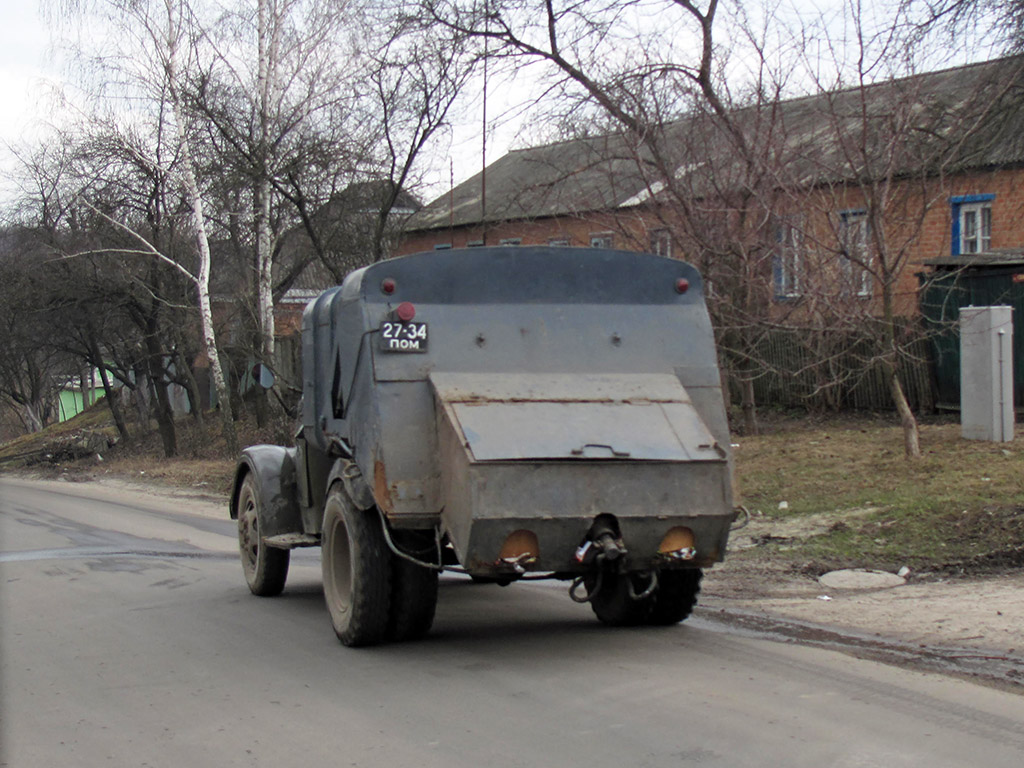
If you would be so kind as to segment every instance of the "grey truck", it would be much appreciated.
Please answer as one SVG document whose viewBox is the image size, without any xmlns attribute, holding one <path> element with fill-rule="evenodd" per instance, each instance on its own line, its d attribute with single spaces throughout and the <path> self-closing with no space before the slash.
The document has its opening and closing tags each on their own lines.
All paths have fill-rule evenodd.
<svg viewBox="0 0 1024 768">
<path fill-rule="evenodd" d="M 723 559 L 733 514 L 728 430 L 714 343 L 700 275 L 688 263 L 643 253 L 567 247 L 484 247 L 419 253 L 358 269 L 310 303 L 303 316 L 301 424 L 292 447 L 257 445 L 244 450 L 235 477 L 229 513 L 237 519 L 241 560 L 248 587 L 255 595 L 272 596 L 283 591 L 292 547 L 320 546 L 325 600 L 337 636 L 347 646 L 414 639 L 429 632 L 438 599 L 438 572 L 451 568 L 479 581 L 506 583 L 539 578 L 566 580 L 573 600 L 589 603 L 599 620 L 611 625 L 673 624 L 688 617 L 696 601 L 703 569 Z"/>
</svg>

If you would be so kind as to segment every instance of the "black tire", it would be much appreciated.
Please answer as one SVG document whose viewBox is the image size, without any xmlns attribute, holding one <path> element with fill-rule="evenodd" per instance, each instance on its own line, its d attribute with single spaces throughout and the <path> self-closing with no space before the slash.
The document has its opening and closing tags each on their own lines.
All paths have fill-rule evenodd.
<svg viewBox="0 0 1024 768">
<path fill-rule="evenodd" d="M 250 590 L 256 596 L 276 596 L 282 592 L 286 581 L 290 559 L 290 550 L 266 546 L 261 536 L 264 525 L 262 502 L 254 475 L 250 472 L 244 479 L 239 493 L 236 511 L 238 524 L 239 549 L 244 574 Z"/>
<path fill-rule="evenodd" d="M 378 513 L 373 509 L 365 511 L 356 509 L 340 486 L 336 485 L 330 490 L 325 506 L 322 539 L 322 569 L 325 600 L 335 632 L 342 643 L 350 647 L 373 645 L 384 641 L 387 635 L 391 590 L 391 555 L 387 547 Z"/>
<path fill-rule="evenodd" d="M 698 568 L 678 570 L 661 570 L 658 574 L 659 586 L 654 594 L 650 612 L 647 618 L 648 624 L 666 626 L 681 622 L 689 616 L 696 604 L 703 572 Z"/>
<path fill-rule="evenodd" d="M 593 593 L 594 588 L 598 587 L 597 592 L 590 601 L 591 608 L 600 621 L 611 626 L 636 626 L 645 623 L 653 601 L 653 595 L 639 600 L 633 599 L 629 592 L 629 584 L 632 580 L 634 594 L 641 594 L 649 584 L 649 579 L 633 574 L 622 574 L 606 571 L 601 575 L 599 587 L 597 576 L 588 577 L 585 581 L 588 593 Z"/>
<path fill-rule="evenodd" d="M 434 619 L 438 595 L 438 572 L 392 555 L 392 572 L 391 607 L 387 633 L 388 640 L 399 641 L 419 639 L 428 634 Z"/>
</svg>

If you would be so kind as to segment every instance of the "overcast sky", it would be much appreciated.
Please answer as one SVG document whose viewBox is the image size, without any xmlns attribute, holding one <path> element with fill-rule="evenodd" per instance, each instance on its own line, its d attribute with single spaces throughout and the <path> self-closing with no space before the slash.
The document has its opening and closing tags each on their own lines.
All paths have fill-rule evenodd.
<svg viewBox="0 0 1024 768">
<path fill-rule="evenodd" d="M 0 196 L 0 203 L 17 195 L 12 175 L 17 164 L 11 151 L 24 143 L 36 140 L 52 117 L 59 118 L 54 109 L 55 99 L 61 88 L 65 71 L 40 7 L 43 0 L 0 0 L 0 105 Z M 451 146 L 437 147 L 438 155 L 432 160 L 426 193 L 428 197 L 439 194 L 448 188 L 453 169 L 457 184 L 480 169 L 480 127 L 477 119 L 470 115 L 466 124 L 455 129 Z M 501 104 L 492 104 L 489 156 L 492 161 L 505 152 L 515 133 L 515 128 L 500 120 Z M 453 168 L 447 157 L 454 157 Z M 491 96 L 494 102 L 502 100 Z"/>
<path fill-rule="evenodd" d="M 59 67 L 53 57 L 46 25 L 40 13 L 38 0 L 3 0 L 0 10 L 0 105 L 0 172 L 0 193 L 10 194 L 10 174 L 14 165 L 8 145 L 17 146 L 23 139 L 27 140 L 37 132 L 39 121 L 45 121 L 47 113 L 46 106 L 59 79 Z"/>
<path fill-rule="evenodd" d="M 44 2 L 52 7 L 56 0 L 0 0 L 0 118 L 0 202 L 12 196 L 11 174 L 15 164 L 9 147 L 36 140 L 52 114 L 56 118 L 55 95 L 59 90 L 64 70 L 40 9 Z M 453 163 L 455 183 L 459 183 L 480 170 L 480 104 L 479 100 L 464 114 L 464 124 L 453 129 L 451 146 L 436 146 L 430 163 L 428 197 L 440 194 L 448 188 Z M 514 83 L 492 83 L 488 114 L 489 132 L 488 160 L 493 161 L 515 144 L 522 117 L 514 103 L 530 90 Z M 946 50 L 947 60 L 938 62 L 937 66 L 947 66 L 987 57 L 964 39 L 962 44 Z M 812 2 L 817 7 L 837 4 L 841 0 L 782 0 L 791 11 Z"/>
<path fill-rule="evenodd" d="M 8 142 L 18 137 L 26 118 L 32 110 L 34 82 L 47 77 L 48 45 L 48 35 L 35 2 L 19 3 L 7 0 L 0 12 L 0 100 L 4 107 L 0 114 L 0 135 Z"/>
</svg>

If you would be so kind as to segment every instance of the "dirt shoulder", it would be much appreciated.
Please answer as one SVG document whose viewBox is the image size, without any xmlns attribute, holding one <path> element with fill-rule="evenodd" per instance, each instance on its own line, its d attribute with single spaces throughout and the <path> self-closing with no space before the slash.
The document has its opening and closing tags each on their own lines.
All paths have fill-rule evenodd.
<svg viewBox="0 0 1024 768">
<path fill-rule="evenodd" d="M 1012 657 L 1024 666 L 1024 569 L 1006 569 L 986 575 L 952 576 L 929 572 L 924 573 L 860 570 L 825 573 L 819 577 L 779 551 L 779 547 L 763 544 L 811 537 L 834 524 L 833 515 L 823 513 L 789 520 L 753 519 L 748 526 L 733 533 L 728 557 L 706 573 L 700 603 L 705 609 L 743 613 L 751 616 L 791 620 L 920 648 L 962 649 L 990 655 Z M 873 514 L 872 509 L 843 513 L 845 521 Z"/>
<path fill-rule="evenodd" d="M 909 580 L 900 586 L 873 588 L 828 588 L 814 578 L 767 567 L 727 561 L 706 573 L 700 604 L 708 610 L 740 611 L 755 615 L 784 618 L 901 643 L 909 646 L 971 649 L 981 653 L 1016 657 L 1024 664 L 1024 574 L 1009 574 L 987 577 L 970 577 L 923 581 Z"/>
</svg>

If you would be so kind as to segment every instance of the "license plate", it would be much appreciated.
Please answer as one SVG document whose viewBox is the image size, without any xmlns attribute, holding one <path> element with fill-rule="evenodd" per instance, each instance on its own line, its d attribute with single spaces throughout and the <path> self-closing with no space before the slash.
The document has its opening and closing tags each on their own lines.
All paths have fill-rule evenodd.
<svg viewBox="0 0 1024 768">
<path fill-rule="evenodd" d="M 427 323 L 413 322 L 386 321 L 381 324 L 379 332 L 381 350 L 392 352 L 423 352 L 427 351 L 428 336 Z"/>
</svg>

